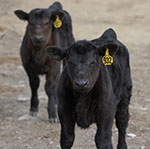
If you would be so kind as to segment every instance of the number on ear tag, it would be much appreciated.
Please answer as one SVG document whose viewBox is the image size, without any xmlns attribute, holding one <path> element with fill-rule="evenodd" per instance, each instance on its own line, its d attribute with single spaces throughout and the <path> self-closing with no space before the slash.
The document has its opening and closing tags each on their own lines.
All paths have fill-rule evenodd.
<svg viewBox="0 0 150 149">
<path fill-rule="evenodd" d="M 102 59 L 103 64 L 106 65 L 112 65 L 113 61 L 113 57 L 109 55 L 109 52 L 108 47 L 105 52 L 105 54 Z"/>
<path fill-rule="evenodd" d="M 58 15 L 56 15 L 56 19 L 54 23 L 54 27 L 56 28 L 60 28 L 62 25 L 62 21 L 60 20 Z"/>
</svg>

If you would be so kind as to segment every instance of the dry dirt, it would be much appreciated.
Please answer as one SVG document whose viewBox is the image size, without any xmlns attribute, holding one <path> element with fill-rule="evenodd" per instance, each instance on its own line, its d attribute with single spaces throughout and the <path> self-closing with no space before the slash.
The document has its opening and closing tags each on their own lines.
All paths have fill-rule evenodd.
<svg viewBox="0 0 150 149">
<path fill-rule="evenodd" d="M 130 106 L 130 116 L 131 114 L 129 125 L 127 132 L 127 141 L 129 149 L 150 149 L 150 50 L 150 0 L 106 0 L 102 1 L 98 0 L 61 0 L 62 3 L 65 9 L 69 11 L 72 17 L 73 23 L 73 31 L 77 40 L 82 39 L 93 39 L 100 36 L 105 30 L 111 27 L 117 32 L 119 40 L 126 44 L 129 49 L 133 83 L 133 94 Z M 41 8 L 47 7 L 55 1 L 50 1 L 46 0 L 38 1 L 32 0 L 28 1 L 18 0 L 0 0 L 0 149 L 55 149 L 60 148 L 59 144 L 60 124 L 50 124 L 48 121 L 46 106 L 47 106 L 47 98 L 43 89 L 44 77 L 41 78 L 41 86 L 39 90 L 40 103 L 39 112 L 37 118 L 31 118 L 28 116 L 30 92 L 27 77 L 22 67 L 19 54 L 19 49 L 23 35 L 25 30 L 26 22 L 21 21 L 12 13 L 16 9 L 22 9 L 29 12 L 32 8 Z M 96 128 L 93 124 L 89 129 L 83 130 L 76 128 L 76 139 L 73 148 L 76 149 L 95 149 L 94 138 Z M 117 138 L 117 130 L 114 125 L 113 134 L 113 140 L 114 148 L 116 148 Z"/>
</svg>

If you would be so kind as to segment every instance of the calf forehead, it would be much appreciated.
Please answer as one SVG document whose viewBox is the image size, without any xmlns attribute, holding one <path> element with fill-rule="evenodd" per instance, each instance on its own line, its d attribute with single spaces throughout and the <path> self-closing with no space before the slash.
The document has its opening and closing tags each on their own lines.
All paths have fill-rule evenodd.
<svg viewBox="0 0 150 149">
<path fill-rule="evenodd" d="M 89 62 L 95 59 L 96 58 L 96 54 L 95 51 L 89 51 L 83 54 L 80 54 L 75 51 L 71 51 L 69 55 L 69 59 L 70 61 L 81 62 Z"/>
<path fill-rule="evenodd" d="M 75 61 L 79 63 L 80 62 L 89 62 L 95 60 L 98 55 L 98 53 L 96 49 L 92 44 L 86 43 L 84 44 L 77 44 L 75 45 L 70 49 L 69 58 L 70 61 Z"/>
<path fill-rule="evenodd" d="M 36 21 L 34 22 L 38 21 L 42 21 L 48 19 L 49 19 L 49 14 L 47 9 L 36 9 L 32 10 L 29 14 L 29 21 Z"/>
</svg>

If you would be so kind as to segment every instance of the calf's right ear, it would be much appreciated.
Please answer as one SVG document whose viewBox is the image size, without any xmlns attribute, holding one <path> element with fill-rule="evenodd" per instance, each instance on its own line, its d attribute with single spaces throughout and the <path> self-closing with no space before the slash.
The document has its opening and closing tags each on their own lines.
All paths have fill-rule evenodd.
<svg viewBox="0 0 150 149">
<path fill-rule="evenodd" d="M 25 21 L 28 20 L 28 13 L 25 12 L 21 10 L 17 10 L 13 12 L 15 13 L 15 15 L 20 19 Z"/>
<path fill-rule="evenodd" d="M 66 49 L 62 49 L 58 47 L 54 46 L 49 46 L 45 49 L 46 51 L 46 53 L 50 56 L 52 56 L 55 60 L 59 61 L 62 60 L 66 57 L 67 53 L 68 50 Z"/>
</svg>

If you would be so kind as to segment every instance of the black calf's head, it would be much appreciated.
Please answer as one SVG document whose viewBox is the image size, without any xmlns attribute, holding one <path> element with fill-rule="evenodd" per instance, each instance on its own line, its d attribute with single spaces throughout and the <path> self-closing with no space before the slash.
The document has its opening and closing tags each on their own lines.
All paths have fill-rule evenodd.
<svg viewBox="0 0 150 149">
<path fill-rule="evenodd" d="M 99 76 L 99 74 L 101 67 L 100 68 L 101 62 L 100 64 L 101 59 L 105 52 L 106 48 L 107 48 L 111 47 L 110 52 L 112 54 L 117 51 L 118 47 L 115 43 L 104 44 L 100 47 L 96 47 L 92 42 L 83 40 L 75 43 L 70 47 L 67 49 L 61 49 L 57 47 L 52 46 L 48 47 L 47 48 L 46 50 L 48 54 L 53 56 L 56 60 L 61 60 L 65 58 L 67 62 L 66 62 L 68 74 L 72 83 L 74 89 L 79 91 L 86 90 L 88 91 L 92 89 L 96 82 Z"/>
<path fill-rule="evenodd" d="M 63 12 L 60 10 L 52 8 L 54 7 L 49 7 L 49 9 L 34 9 L 29 13 L 27 13 L 21 10 L 16 10 L 15 13 L 18 18 L 22 20 L 28 21 L 29 36 L 32 42 L 35 46 L 38 46 L 47 45 L 50 40 L 51 37 L 53 24 L 56 19 L 56 15 L 58 15 L 61 20 L 63 17 Z"/>
<path fill-rule="evenodd" d="M 98 78 L 99 70 L 99 56 L 95 46 L 91 43 L 86 41 L 79 41 L 70 48 L 67 56 L 68 72 L 70 78 L 72 82 L 74 89 L 90 89 Z"/>
</svg>

